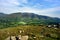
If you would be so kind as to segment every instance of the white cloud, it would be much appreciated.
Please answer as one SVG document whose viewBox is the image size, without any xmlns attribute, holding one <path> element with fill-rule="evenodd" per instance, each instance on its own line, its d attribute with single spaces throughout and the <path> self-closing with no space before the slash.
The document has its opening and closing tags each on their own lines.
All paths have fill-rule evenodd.
<svg viewBox="0 0 60 40">
<path fill-rule="evenodd" d="M 27 0 L 0 0 L 0 6 L 17 6 L 22 4 L 23 3 L 27 3 Z"/>
<path fill-rule="evenodd" d="M 3 6 L 14 6 L 19 5 L 19 2 L 16 0 L 0 0 L 0 5 Z"/>
<path fill-rule="evenodd" d="M 1 7 L 1 11 L 0 9 L 1 12 L 9 13 L 20 12 L 30 12 L 37 13 L 39 11 L 35 9 L 34 8 L 26 7 L 11 7 L 13 8 L 9 7 Z"/>
<path fill-rule="evenodd" d="M 53 17 L 60 17 L 58 11 L 60 11 L 60 7 L 56 7 L 54 8 L 50 8 L 42 10 L 39 11 L 40 15 L 52 16 Z M 57 15 L 56 16 L 56 14 L 57 14 Z"/>
<path fill-rule="evenodd" d="M 59 11 L 60 11 L 60 7 L 56 7 L 54 8 L 50 8 L 42 10 L 43 11 L 40 11 L 46 13 L 44 12 L 48 13 L 47 12 Z"/>
<path fill-rule="evenodd" d="M 30 7 L 1 7 L 0 10 L 0 12 L 3 12 L 9 14 L 9 13 L 20 12 L 26 12 L 35 13 L 41 15 L 43 15 L 55 17 L 60 17 L 59 14 L 57 12 L 58 15 L 55 15 L 54 12 L 59 11 L 60 11 L 60 7 L 51 8 L 40 10 L 41 9 L 37 9 Z"/>
<path fill-rule="evenodd" d="M 56 11 L 60 11 L 60 7 L 51 8 L 40 10 L 41 9 L 37 9 L 30 7 L 1 7 L 1 10 L 0 11 L 7 11 L 8 10 L 12 12 L 14 11 L 17 12 L 15 10 L 23 12 L 29 12 L 40 13 L 40 14 L 52 12 Z"/>
</svg>

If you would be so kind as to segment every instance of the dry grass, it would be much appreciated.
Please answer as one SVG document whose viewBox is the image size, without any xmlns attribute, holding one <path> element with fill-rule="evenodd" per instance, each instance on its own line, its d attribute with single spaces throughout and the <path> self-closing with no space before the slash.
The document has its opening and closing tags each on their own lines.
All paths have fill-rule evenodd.
<svg viewBox="0 0 60 40">
<path fill-rule="evenodd" d="M 30 36 L 32 40 L 33 38 L 32 34 L 33 35 L 35 35 L 37 37 L 36 40 L 45 40 L 47 38 L 46 35 L 48 34 L 53 35 L 53 34 L 55 35 L 51 37 L 56 37 L 57 39 L 58 36 L 57 31 L 58 33 L 59 29 L 50 28 L 42 26 L 34 26 L 24 25 L 26 26 L 21 26 L 13 27 L 2 29 L 0 29 L 0 40 L 4 40 L 5 39 L 9 36 L 12 35 L 16 35 L 14 36 L 19 35 L 29 35 L 29 38 Z M 24 29 L 24 32 L 21 33 L 18 31 L 22 30 L 23 31 Z M 54 38 L 50 38 L 51 40 Z M 42 36 L 44 37 L 41 37 Z M 49 38 L 48 38 L 48 39 L 49 39 Z"/>
</svg>

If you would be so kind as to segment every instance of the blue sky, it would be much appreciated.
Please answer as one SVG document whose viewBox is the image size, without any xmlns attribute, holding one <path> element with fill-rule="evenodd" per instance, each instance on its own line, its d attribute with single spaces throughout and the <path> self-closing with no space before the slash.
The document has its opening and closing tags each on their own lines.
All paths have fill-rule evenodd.
<svg viewBox="0 0 60 40">
<path fill-rule="evenodd" d="M 40 15 L 44 15 L 54 17 L 59 17 L 60 19 L 60 0 L 0 0 L 0 12 L 3 12 L 8 14 L 16 12 L 30 12 L 35 13 Z"/>
</svg>

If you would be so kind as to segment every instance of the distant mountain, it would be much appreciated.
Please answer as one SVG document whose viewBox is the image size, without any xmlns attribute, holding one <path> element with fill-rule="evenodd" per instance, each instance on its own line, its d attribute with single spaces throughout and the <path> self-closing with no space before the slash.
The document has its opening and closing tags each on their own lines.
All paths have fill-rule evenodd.
<svg viewBox="0 0 60 40">
<path fill-rule="evenodd" d="M 60 23 L 60 18 L 56 18 L 45 16 L 32 13 L 28 13 L 24 12 L 26 13 L 16 12 L 18 13 L 14 13 L 8 14 L 0 13 L 0 18 L 1 16 L 0 21 L 0 25 L 8 26 L 15 25 L 20 25 L 21 23 L 26 24 L 32 24 L 33 26 L 33 24 L 37 25 L 42 24 L 48 25 L 49 24 L 55 24 Z"/>
<path fill-rule="evenodd" d="M 0 13 L 0 17 L 3 17 L 7 15 L 3 13 Z"/>
</svg>

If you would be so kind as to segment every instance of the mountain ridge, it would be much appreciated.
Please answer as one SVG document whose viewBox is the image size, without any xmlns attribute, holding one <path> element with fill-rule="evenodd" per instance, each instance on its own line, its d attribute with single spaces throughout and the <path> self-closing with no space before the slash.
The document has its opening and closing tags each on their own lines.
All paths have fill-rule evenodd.
<svg viewBox="0 0 60 40">
<path fill-rule="evenodd" d="M 0 19 L 0 23 L 2 27 L 3 25 L 9 27 L 7 26 L 11 26 L 12 24 L 12 26 L 24 24 L 34 25 L 38 25 L 42 24 L 47 25 L 52 24 L 56 24 L 60 23 L 60 18 L 56 18 L 47 16 L 40 15 L 32 13 L 26 13 L 16 12 L 18 13 L 5 14 L 4 13 L 2 14 L 1 12 L 0 16 L 1 14 Z"/>
<path fill-rule="evenodd" d="M 42 16 L 54 18 L 59 18 L 60 19 L 59 17 L 54 17 L 43 15 L 35 14 L 35 13 L 23 12 L 19 12 L 8 14 L 6 14 L 2 12 L 0 12 L 0 16 L 3 15 L 9 15 L 18 14 L 22 14 L 20 13 L 25 14 L 30 14 Z"/>
</svg>

